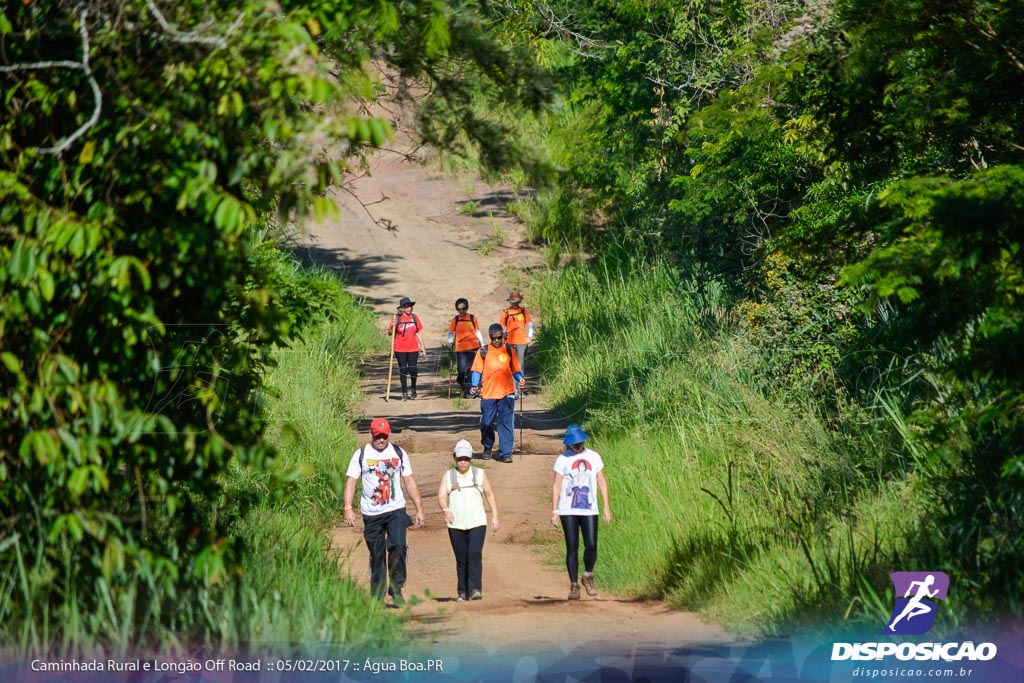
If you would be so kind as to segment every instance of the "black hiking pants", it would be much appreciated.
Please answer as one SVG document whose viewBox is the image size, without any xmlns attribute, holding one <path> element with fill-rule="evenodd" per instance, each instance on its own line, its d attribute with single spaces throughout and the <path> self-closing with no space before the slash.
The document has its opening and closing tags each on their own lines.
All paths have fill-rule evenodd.
<svg viewBox="0 0 1024 683">
<path fill-rule="evenodd" d="M 407 541 L 407 529 L 414 523 L 404 509 L 399 509 L 377 515 L 363 515 L 363 534 L 369 553 L 371 595 L 383 601 L 386 593 L 392 595 L 403 587 L 406 581 Z M 390 575 L 390 588 L 388 580 Z"/>
<path fill-rule="evenodd" d="M 402 392 L 406 393 L 408 389 L 407 384 L 411 379 L 411 389 L 415 391 L 417 387 L 418 369 L 418 352 L 401 352 L 395 351 L 395 357 L 398 362 L 401 387 Z"/>
<path fill-rule="evenodd" d="M 454 529 L 448 528 L 451 545 L 456 558 L 458 593 L 463 596 L 468 597 L 474 591 L 482 591 L 482 551 L 486 536 L 486 524 L 469 530 Z"/>
<path fill-rule="evenodd" d="M 457 382 L 464 398 L 468 394 L 471 383 L 471 369 L 477 350 L 471 350 L 469 351 L 460 351 L 456 352 L 457 373 Z"/>
</svg>

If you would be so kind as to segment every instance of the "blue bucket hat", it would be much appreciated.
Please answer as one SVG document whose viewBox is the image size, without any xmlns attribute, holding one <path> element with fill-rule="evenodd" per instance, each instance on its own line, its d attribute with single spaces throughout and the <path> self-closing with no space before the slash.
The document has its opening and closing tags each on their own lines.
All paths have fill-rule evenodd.
<svg viewBox="0 0 1024 683">
<path fill-rule="evenodd" d="M 567 429 L 562 443 L 567 446 L 569 445 L 582 443 L 586 441 L 587 435 L 579 425 L 570 425 Z"/>
</svg>

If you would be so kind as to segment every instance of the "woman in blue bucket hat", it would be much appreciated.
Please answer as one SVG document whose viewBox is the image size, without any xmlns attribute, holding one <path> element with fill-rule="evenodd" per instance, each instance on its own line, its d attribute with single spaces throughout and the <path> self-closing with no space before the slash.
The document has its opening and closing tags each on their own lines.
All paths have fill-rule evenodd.
<svg viewBox="0 0 1024 683">
<path fill-rule="evenodd" d="M 563 443 L 568 449 L 556 459 L 554 466 L 551 524 L 557 529 L 560 523 L 565 537 L 566 553 L 566 565 L 570 580 L 569 600 L 580 600 L 580 581 L 590 596 L 597 594 L 593 572 L 597 558 L 598 525 L 597 520 L 599 511 L 596 493 L 600 492 L 601 508 L 605 522 L 610 523 L 612 519 L 609 502 L 608 488 L 601 456 L 596 452 L 583 446 L 588 437 L 579 425 L 571 425 L 567 428 Z M 582 532 L 584 547 L 584 574 L 579 578 L 579 539 Z"/>
</svg>

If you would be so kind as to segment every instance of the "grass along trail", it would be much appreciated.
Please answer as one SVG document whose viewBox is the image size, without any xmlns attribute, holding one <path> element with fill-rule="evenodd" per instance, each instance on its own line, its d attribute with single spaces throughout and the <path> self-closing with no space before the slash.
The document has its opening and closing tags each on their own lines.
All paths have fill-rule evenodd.
<svg viewBox="0 0 1024 683">
<path fill-rule="evenodd" d="M 318 224 L 304 246 L 311 260 L 339 271 L 350 282 L 350 291 L 380 313 L 379 324 L 383 328 L 402 295 L 414 299 L 429 357 L 420 363 L 419 399 L 403 403 L 395 367 L 390 402 L 383 401 L 389 368 L 386 354 L 363 367 L 364 419 L 358 426 L 364 443 L 369 419 L 380 415 L 392 422 L 392 441 L 409 452 L 425 506 L 426 526 L 409 530 L 409 577 L 404 596 L 419 598 L 402 610 L 408 633 L 426 647 L 441 645 L 446 651 L 469 650 L 491 654 L 535 652 L 538 645 L 570 652 L 590 648 L 624 655 L 651 648 L 662 651 L 692 645 L 734 642 L 722 629 L 702 623 L 694 614 L 670 610 L 661 603 L 610 594 L 601 588 L 600 558 L 596 571 L 599 595 L 569 603 L 565 567 L 549 563 L 545 545 L 562 543 L 560 532 L 549 525 L 551 470 L 568 418 L 546 410 L 534 390 L 538 379 L 527 364 L 527 394 L 517 421 L 515 462 L 473 461 L 488 471 L 500 509 L 501 529 L 489 533 L 484 549 L 483 601 L 456 603 L 455 562 L 436 497 L 438 484 L 452 462 L 451 451 L 457 439 L 466 438 L 479 450 L 478 401 L 448 400 L 448 355 L 444 342 L 455 299 L 465 295 L 483 327 L 497 319 L 510 284 L 502 275 L 541 264 L 542 256 L 522 242 L 522 225 L 501 209 L 512 192 L 462 182 L 398 160 L 376 160 L 372 174 L 357 181 L 351 188 L 364 203 L 387 199 L 370 207 L 376 218 L 388 218 L 398 232 L 383 230 L 350 195 L 338 193 L 339 219 Z M 356 528 L 340 526 L 330 532 L 331 541 L 347 558 L 342 565 L 359 583 L 368 584 L 368 560 L 358 515 Z M 613 515 L 616 507 L 614 468 L 608 468 Z M 338 469 L 344 470 L 350 453 L 338 453 Z M 458 210 L 469 200 L 476 211 Z M 498 245 L 493 235 L 506 236 Z"/>
</svg>

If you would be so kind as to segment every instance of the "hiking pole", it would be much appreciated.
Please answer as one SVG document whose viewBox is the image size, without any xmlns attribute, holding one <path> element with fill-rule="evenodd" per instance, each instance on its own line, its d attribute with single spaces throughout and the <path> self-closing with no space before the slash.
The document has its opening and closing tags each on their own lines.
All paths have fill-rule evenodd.
<svg viewBox="0 0 1024 683">
<path fill-rule="evenodd" d="M 397 317 L 396 315 L 395 323 L 392 329 L 392 340 L 390 348 L 390 355 L 388 373 L 388 378 L 386 392 L 384 400 L 389 403 L 390 397 L 395 349 L 395 343 L 397 335 Z"/>
<path fill-rule="evenodd" d="M 454 353 L 451 347 L 449 347 L 450 365 L 449 371 L 448 394 L 448 400 L 451 400 L 452 383 L 454 371 Z"/>
<path fill-rule="evenodd" d="M 525 397 L 525 389 L 519 389 L 519 396 L 520 416 L 519 425 L 519 436 L 520 452 L 525 452 L 523 441 L 523 404 Z"/>
</svg>

